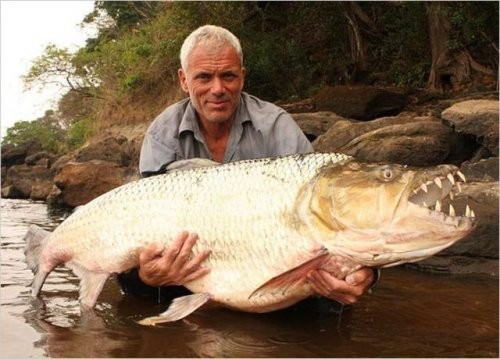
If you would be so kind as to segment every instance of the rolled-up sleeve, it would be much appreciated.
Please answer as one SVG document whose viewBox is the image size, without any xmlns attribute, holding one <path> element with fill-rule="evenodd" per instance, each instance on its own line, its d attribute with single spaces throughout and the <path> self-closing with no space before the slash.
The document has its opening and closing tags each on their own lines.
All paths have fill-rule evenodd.
<svg viewBox="0 0 500 359">
<path fill-rule="evenodd" d="M 145 136 L 143 142 L 141 149 L 139 163 L 139 172 L 144 178 L 150 174 L 159 172 L 170 163 L 176 160 L 176 153 L 175 149 L 170 148 L 165 144 L 159 141 L 148 131 Z"/>
</svg>

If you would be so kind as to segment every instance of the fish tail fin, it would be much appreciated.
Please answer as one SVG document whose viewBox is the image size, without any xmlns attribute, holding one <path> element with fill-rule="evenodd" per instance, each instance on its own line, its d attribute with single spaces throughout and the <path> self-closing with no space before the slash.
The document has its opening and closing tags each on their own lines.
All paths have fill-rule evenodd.
<svg viewBox="0 0 500 359">
<path fill-rule="evenodd" d="M 28 230 L 24 238 L 25 242 L 25 247 L 24 252 L 26 261 L 28 266 L 33 272 L 37 274 L 39 265 L 41 253 L 44 246 L 47 241 L 47 237 L 51 233 L 35 225 L 31 225 Z"/>
<path fill-rule="evenodd" d="M 48 272 L 39 271 L 39 268 L 41 253 L 47 242 L 50 232 L 47 231 L 35 225 L 31 225 L 24 238 L 25 242 L 25 248 L 24 252 L 27 265 L 35 275 L 35 277 L 32 283 L 32 295 L 37 296 L 48 274 Z"/>
<path fill-rule="evenodd" d="M 177 321 L 187 316 L 193 312 L 204 304 L 210 299 L 210 295 L 206 293 L 196 293 L 193 294 L 177 298 L 174 299 L 166 311 L 160 314 L 159 316 L 149 317 L 142 320 L 138 321 L 138 324 L 154 326 L 161 323 Z"/>
</svg>

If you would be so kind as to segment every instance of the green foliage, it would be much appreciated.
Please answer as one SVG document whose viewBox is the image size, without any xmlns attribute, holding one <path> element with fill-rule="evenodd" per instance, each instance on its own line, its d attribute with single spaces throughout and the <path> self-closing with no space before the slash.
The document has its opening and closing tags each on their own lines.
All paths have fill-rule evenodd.
<svg viewBox="0 0 500 359">
<path fill-rule="evenodd" d="M 216 1 L 204 2 L 96 1 L 94 10 L 83 21 L 96 24 L 99 30 L 96 38 L 88 39 L 86 45 L 74 54 L 50 45 L 41 57 L 36 60 L 25 78 L 27 85 L 44 84 L 56 80 L 72 90 L 61 100 L 58 113 L 67 130 L 67 138 L 60 142 L 72 148 L 84 142 L 94 129 L 116 123 L 149 121 L 167 105 L 175 100 L 178 87 L 179 50 L 185 37 L 197 27 L 208 23 L 225 27 L 234 33 L 242 43 L 247 74 L 244 90 L 270 101 L 297 99 L 308 97 L 323 86 L 379 81 L 383 83 L 417 87 L 425 86 L 431 65 L 426 7 L 424 2 L 236 2 Z M 496 70 L 498 66 L 498 2 L 447 2 L 445 7 L 452 27 L 449 47 L 458 51 L 466 47 L 478 61 Z M 358 69 L 354 54 L 353 19 L 362 38 L 366 59 L 363 69 Z M 23 137 L 29 137 L 26 128 Z"/>
<path fill-rule="evenodd" d="M 63 130 L 53 118 L 53 111 L 47 111 L 45 116 L 33 121 L 18 121 L 11 127 L 7 129 L 6 136 L 2 139 L 2 144 L 6 144 L 19 145 L 23 143 L 34 141 L 38 141 L 44 150 L 54 153 L 59 153 L 64 150 L 63 135 Z"/>
<path fill-rule="evenodd" d="M 93 127 L 92 122 L 89 118 L 85 118 L 74 122 L 71 124 L 67 131 L 67 136 L 66 140 L 68 147 L 72 150 L 78 148 L 83 145 L 88 138 L 93 134 Z"/>
</svg>

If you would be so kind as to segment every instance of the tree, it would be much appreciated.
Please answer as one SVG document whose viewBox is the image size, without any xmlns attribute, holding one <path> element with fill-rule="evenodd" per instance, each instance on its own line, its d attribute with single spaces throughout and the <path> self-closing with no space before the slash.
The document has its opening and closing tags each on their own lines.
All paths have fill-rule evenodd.
<svg viewBox="0 0 500 359">
<path fill-rule="evenodd" d="M 2 144 L 6 144 L 19 145 L 28 142 L 34 141 L 39 142 L 44 150 L 55 153 L 59 153 L 65 149 L 64 141 L 65 131 L 58 120 L 56 115 L 53 110 L 46 111 L 44 116 L 32 121 L 18 121 L 11 127 L 7 129 L 6 136 L 2 139 Z"/>
<path fill-rule="evenodd" d="M 45 49 L 42 55 L 35 59 L 28 73 L 23 78 L 25 86 L 30 89 L 37 85 L 41 87 L 51 84 L 55 84 L 61 87 L 78 92 L 86 96 L 93 97 L 99 97 L 97 94 L 98 90 L 99 80 L 94 74 L 93 70 L 88 66 L 75 66 L 75 56 L 69 52 L 67 48 L 60 48 L 50 43 Z"/>
<path fill-rule="evenodd" d="M 459 19 L 458 25 L 463 27 L 478 20 L 466 18 L 474 12 L 467 12 L 463 5 L 459 3 L 455 3 L 449 4 L 441 2 L 426 2 L 427 16 L 427 21 L 432 60 L 428 84 L 429 89 L 439 91 L 456 88 L 470 80 L 472 75 L 472 70 L 491 76 L 495 76 L 496 71 L 488 67 L 481 64 L 474 59 L 467 47 L 466 39 L 453 29 L 452 19 L 455 18 Z M 498 15 L 498 3 L 497 5 L 497 17 Z M 478 11 L 474 11 L 476 17 Z M 496 50 L 498 56 L 498 46 Z"/>
</svg>

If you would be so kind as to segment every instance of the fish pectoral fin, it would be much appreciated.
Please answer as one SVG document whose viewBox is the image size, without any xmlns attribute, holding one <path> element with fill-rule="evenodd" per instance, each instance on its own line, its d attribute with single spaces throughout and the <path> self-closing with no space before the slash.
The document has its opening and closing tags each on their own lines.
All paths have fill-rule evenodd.
<svg viewBox="0 0 500 359">
<path fill-rule="evenodd" d="M 285 272 L 273 278 L 266 282 L 254 291 L 249 297 L 249 299 L 256 296 L 261 296 L 267 293 L 274 293 L 279 290 L 283 295 L 290 289 L 301 283 L 307 276 L 310 271 L 320 268 L 329 257 L 330 255 L 325 248 L 318 252 L 316 256 Z"/>
<path fill-rule="evenodd" d="M 210 295 L 207 293 L 196 293 L 190 295 L 179 297 L 174 299 L 167 310 L 158 316 L 150 317 L 138 321 L 138 324 L 144 325 L 148 325 L 153 326 L 157 324 L 176 321 L 182 319 L 192 313 L 204 304 L 210 299 Z"/>
<path fill-rule="evenodd" d="M 93 308 L 102 289 L 106 281 L 109 277 L 111 273 L 104 273 L 106 272 L 99 273 L 93 272 L 78 264 L 73 262 L 69 262 L 65 265 L 72 270 L 74 274 L 80 278 L 79 295 L 79 301 L 81 306 L 85 308 Z"/>
</svg>

